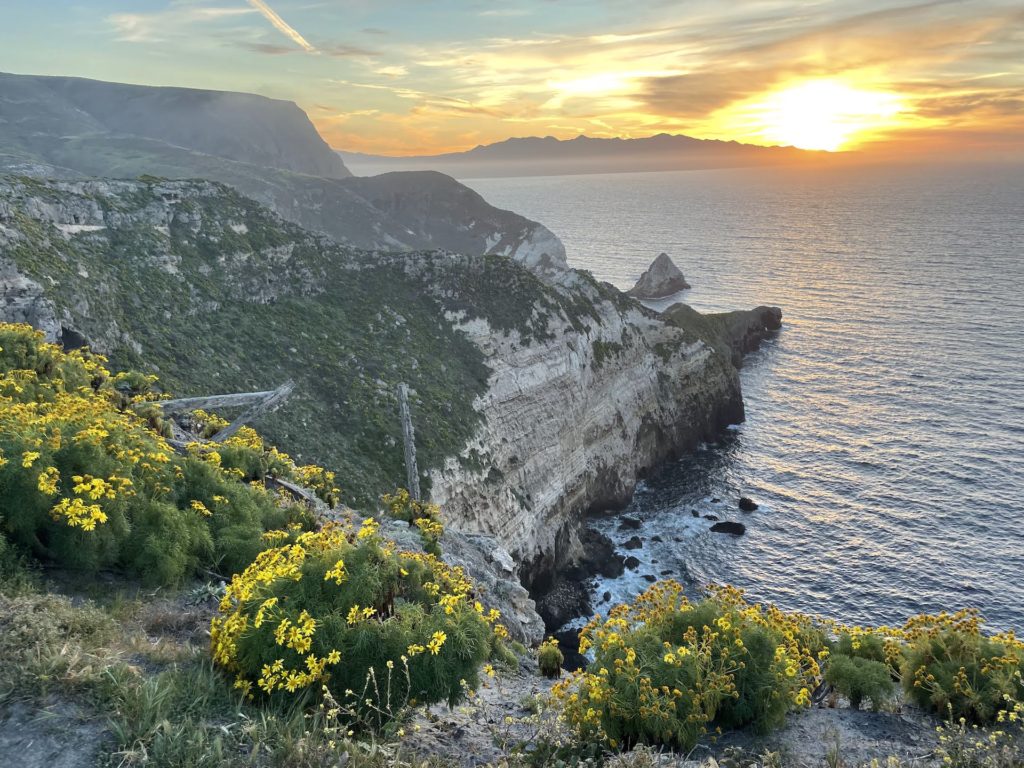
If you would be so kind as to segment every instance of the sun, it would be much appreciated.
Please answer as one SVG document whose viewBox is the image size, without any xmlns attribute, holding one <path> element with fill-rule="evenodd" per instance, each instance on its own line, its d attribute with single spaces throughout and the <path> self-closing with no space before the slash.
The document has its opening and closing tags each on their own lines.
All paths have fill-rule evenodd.
<svg viewBox="0 0 1024 768">
<path fill-rule="evenodd" d="M 903 107 L 897 94 L 858 88 L 840 80 L 822 79 L 807 81 L 775 91 L 751 106 L 751 111 L 761 124 L 760 137 L 767 143 L 790 145 L 801 149 L 835 151 L 848 148 L 867 136 L 891 126 Z"/>
</svg>

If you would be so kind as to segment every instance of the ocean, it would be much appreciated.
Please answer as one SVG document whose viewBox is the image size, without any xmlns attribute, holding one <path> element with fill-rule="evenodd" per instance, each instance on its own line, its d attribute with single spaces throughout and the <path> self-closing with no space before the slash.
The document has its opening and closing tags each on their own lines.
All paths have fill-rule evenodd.
<svg viewBox="0 0 1024 768">
<path fill-rule="evenodd" d="M 783 307 L 784 329 L 746 361 L 741 373 L 747 418 L 716 441 L 647 478 L 623 514 L 643 521 L 640 531 L 618 529 L 619 516 L 593 522 L 619 545 L 639 532 L 639 569 L 597 584 L 594 605 L 601 610 L 646 588 L 645 575 L 680 579 L 694 590 L 712 581 L 743 587 L 752 598 L 854 624 L 896 623 L 913 614 L 977 606 L 993 628 L 1024 630 L 1024 167 L 847 169 L 816 172 L 761 169 L 467 180 L 491 203 L 544 223 L 564 241 L 570 263 L 625 290 L 662 250 L 672 257 L 694 287 L 676 298 L 704 312 L 768 305 Z M 709 515 L 746 524 L 743 537 L 711 533 Z M 749 515 L 736 509 L 741 494 L 761 505 Z"/>
</svg>

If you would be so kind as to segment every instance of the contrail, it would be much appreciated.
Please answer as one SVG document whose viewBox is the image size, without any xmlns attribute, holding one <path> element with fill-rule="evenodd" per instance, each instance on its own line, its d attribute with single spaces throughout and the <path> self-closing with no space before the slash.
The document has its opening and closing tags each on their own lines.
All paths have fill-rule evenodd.
<svg viewBox="0 0 1024 768">
<path fill-rule="evenodd" d="M 279 31 L 309 53 L 318 53 L 318 50 L 312 45 L 296 30 L 286 22 L 270 7 L 262 0 L 248 0 L 249 4 L 257 10 Z"/>
</svg>

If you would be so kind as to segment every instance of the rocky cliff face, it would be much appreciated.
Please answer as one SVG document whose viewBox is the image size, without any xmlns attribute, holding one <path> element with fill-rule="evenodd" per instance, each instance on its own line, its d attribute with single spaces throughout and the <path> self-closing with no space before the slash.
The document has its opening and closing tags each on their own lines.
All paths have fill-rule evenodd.
<svg viewBox="0 0 1024 768">
<path fill-rule="evenodd" d="M 690 330 L 667 322 L 608 287 L 571 270 L 555 281 L 563 299 L 588 307 L 591 314 L 581 321 L 569 312 L 551 315 L 543 338 L 524 339 L 521 333 L 499 331 L 482 318 L 452 317 L 484 353 L 492 370 L 486 392 L 475 402 L 483 423 L 466 450 L 433 472 L 433 497 L 460 528 L 495 535 L 523 565 L 521 576 L 529 586 L 543 590 L 553 573 L 581 555 L 578 537 L 585 513 L 623 506 L 631 496 L 637 480 L 653 467 L 744 416 L 737 372 L 725 355 Z"/>
<path fill-rule="evenodd" d="M 492 536 L 496 547 L 512 552 L 524 583 L 542 589 L 552 574 L 579 554 L 578 534 L 585 512 L 624 504 L 643 473 L 743 415 L 737 372 L 731 361 L 730 323 L 681 312 L 670 321 L 584 273 L 569 270 L 543 239 L 508 255 L 475 256 L 436 251 L 403 254 L 361 251 L 306 232 L 215 182 L 139 181 L 44 182 L 25 178 L 0 180 L 0 320 L 29 320 L 55 340 L 90 344 L 112 356 L 115 364 L 152 370 L 181 395 L 270 388 L 291 377 L 298 386 L 287 406 L 260 425 L 275 442 L 298 456 L 337 467 L 350 503 L 372 508 L 377 494 L 405 482 L 395 386 L 409 383 L 424 481 L 455 530 Z"/>
</svg>

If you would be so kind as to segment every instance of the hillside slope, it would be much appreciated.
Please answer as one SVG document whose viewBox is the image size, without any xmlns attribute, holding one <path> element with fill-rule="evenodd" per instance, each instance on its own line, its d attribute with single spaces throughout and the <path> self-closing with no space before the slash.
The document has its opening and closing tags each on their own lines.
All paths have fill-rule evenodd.
<svg viewBox="0 0 1024 768">
<path fill-rule="evenodd" d="M 553 263 L 523 265 L 503 255 L 471 256 L 440 251 L 402 254 L 357 250 L 307 232 L 219 183 L 173 181 L 42 182 L 22 177 L 0 180 L 0 319 L 30 322 L 66 344 L 90 343 L 120 365 L 152 370 L 180 395 L 270 388 L 291 377 L 297 381 L 297 395 L 261 426 L 270 439 L 301 459 L 318 461 L 338 470 L 347 500 L 364 507 L 405 480 L 395 390 L 403 380 L 411 387 L 423 479 L 456 530 L 492 534 L 518 559 L 527 583 L 538 583 L 577 552 L 576 538 L 585 510 L 624 502 L 642 472 L 743 415 L 738 377 L 727 352 L 701 337 L 701 323 L 671 324 L 604 283 Z"/>
<path fill-rule="evenodd" d="M 363 248 L 393 250 L 444 249 L 472 254 L 499 253 L 527 262 L 547 259 L 562 262 L 565 256 L 561 242 L 545 227 L 516 214 L 492 207 L 480 196 L 454 180 L 437 173 L 388 174 L 374 179 L 355 179 L 317 133 L 307 117 L 296 105 L 250 94 L 130 85 L 70 78 L 0 74 L 0 172 L 44 178 L 134 178 L 146 175 L 178 179 L 204 178 L 226 183 L 309 230 L 324 233 L 341 243 Z"/>
</svg>

